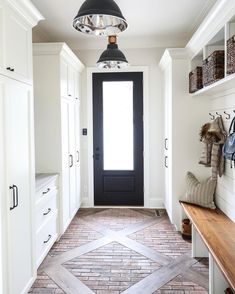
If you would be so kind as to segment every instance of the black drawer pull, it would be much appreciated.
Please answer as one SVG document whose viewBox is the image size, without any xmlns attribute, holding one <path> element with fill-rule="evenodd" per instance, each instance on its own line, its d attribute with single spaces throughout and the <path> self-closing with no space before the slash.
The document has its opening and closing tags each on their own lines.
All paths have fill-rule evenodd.
<svg viewBox="0 0 235 294">
<path fill-rule="evenodd" d="M 168 151 L 167 141 L 168 143 L 168 138 L 165 138 L 165 145 L 164 143 L 165 147 L 164 145 L 166 151 L 167 149 Z"/>
<path fill-rule="evenodd" d="M 168 163 L 167 165 L 168 157 L 169 156 L 165 156 L 165 159 L 164 163 L 166 168 L 168 168 Z"/>
<path fill-rule="evenodd" d="M 69 156 L 70 160 L 70 164 L 69 167 L 71 168 L 73 165 L 73 155 L 70 154 Z"/>
<path fill-rule="evenodd" d="M 17 207 L 18 207 L 19 202 L 18 187 L 15 185 L 13 185 L 9 187 L 10 191 L 12 188 L 13 192 L 13 205 L 14 206 L 10 207 L 10 210 L 12 210 Z"/>
<path fill-rule="evenodd" d="M 10 71 L 13 72 L 14 72 L 14 68 L 11 68 Z"/>
<path fill-rule="evenodd" d="M 48 211 L 42 214 L 45 216 L 47 215 L 51 212 L 51 208 L 48 208 Z"/>
<path fill-rule="evenodd" d="M 11 70 L 11 68 L 9 67 L 6 68 L 7 70 Z"/>
<path fill-rule="evenodd" d="M 47 188 L 47 191 L 45 191 L 42 193 L 43 195 L 47 194 L 50 190 L 50 188 Z"/>
<path fill-rule="evenodd" d="M 77 151 L 77 161 L 78 163 L 80 159 L 79 152 L 80 151 Z"/>
<path fill-rule="evenodd" d="M 14 186 L 15 185 L 9 187 L 10 190 L 13 190 L 13 206 L 9 208 L 11 209 L 9 210 L 13 210 L 16 206 L 16 204 L 15 191 Z"/>
<path fill-rule="evenodd" d="M 48 235 L 48 239 L 44 241 L 44 244 L 48 243 L 52 236 L 50 235 Z"/>
</svg>

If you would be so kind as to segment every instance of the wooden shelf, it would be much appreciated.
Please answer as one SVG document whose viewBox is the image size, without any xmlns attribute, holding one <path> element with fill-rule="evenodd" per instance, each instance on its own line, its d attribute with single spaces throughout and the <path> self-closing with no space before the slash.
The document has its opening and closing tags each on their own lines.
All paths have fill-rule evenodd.
<svg viewBox="0 0 235 294">
<path fill-rule="evenodd" d="M 190 95 L 193 96 L 212 96 L 221 92 L 235 88 L 235 73 L 230 75 L 229 75 L 222 79 L 210 85 L 203 88 L 192 94 Z"/>
</svg>

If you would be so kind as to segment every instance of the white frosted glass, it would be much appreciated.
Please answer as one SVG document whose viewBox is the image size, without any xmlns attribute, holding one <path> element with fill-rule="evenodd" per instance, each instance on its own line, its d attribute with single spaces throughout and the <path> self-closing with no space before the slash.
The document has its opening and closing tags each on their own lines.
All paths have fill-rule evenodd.
<svg viewBox="0 0 235 294">
<path fill-rule="evenodd" d="M 134 168 L 133 134 L 133 81 L 115 81 L 113 82 L 103 82 L 103 128 L 104 170 L 133 170 Z"/>
</svg>

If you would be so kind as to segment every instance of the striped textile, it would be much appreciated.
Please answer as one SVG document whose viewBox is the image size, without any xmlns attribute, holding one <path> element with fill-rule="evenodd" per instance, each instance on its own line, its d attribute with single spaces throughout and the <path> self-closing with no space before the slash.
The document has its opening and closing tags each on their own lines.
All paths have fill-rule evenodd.
<svg viewBox="0 0 235 294">
<path fill-rule="evenodd" d="M 209 178 L 203 182 L 199 182 L 197 178 L 190 172 L 188 172 L 186 176 L 186 181 L 187 189 L 185 197 L 186 198 L 181 200 L 184 202 L 195 204 L 204 207 L 215 209 L 216 207 L 214 203 L 214 195 L 216 187 L 217 181 L 211 178 Z"/>
</svg>

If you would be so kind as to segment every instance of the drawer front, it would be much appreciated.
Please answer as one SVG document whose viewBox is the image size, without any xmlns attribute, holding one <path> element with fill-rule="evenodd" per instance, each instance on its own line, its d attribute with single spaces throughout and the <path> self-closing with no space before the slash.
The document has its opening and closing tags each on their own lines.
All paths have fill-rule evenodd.
<svg viewBox="0 0 235 294">
<path fill-rule="evenodd" d="M 49 193 L 51 194 L 47 196 L 44 201 L 40 202 L 37 206 L 36 211 L 36 225 L 37 231 L 51 216 L 51 215 L 55 214 L 57 210 L 57 190 L 53 190 Z"/>
<path fill-rule="evenodd" d="M 57 213 L 53 215 L 49 221 L 45 223 L 45 224 L 40 230 L 37 234 L 36 239 L 36 249 L 37 261 L 41 260 L 42 255 L 45 256 L 55 241 L 55 237 L 57 233 Z"/>
<path fill-rule="evenodd" d="M 37 192 L 36 193 L 36 203 L 42 199 L 50 196 L 52 192 L 56 190 L 57 188 L 57 180 L 55 179 L 51 181 L 41 189 Z"/>
</svg>

